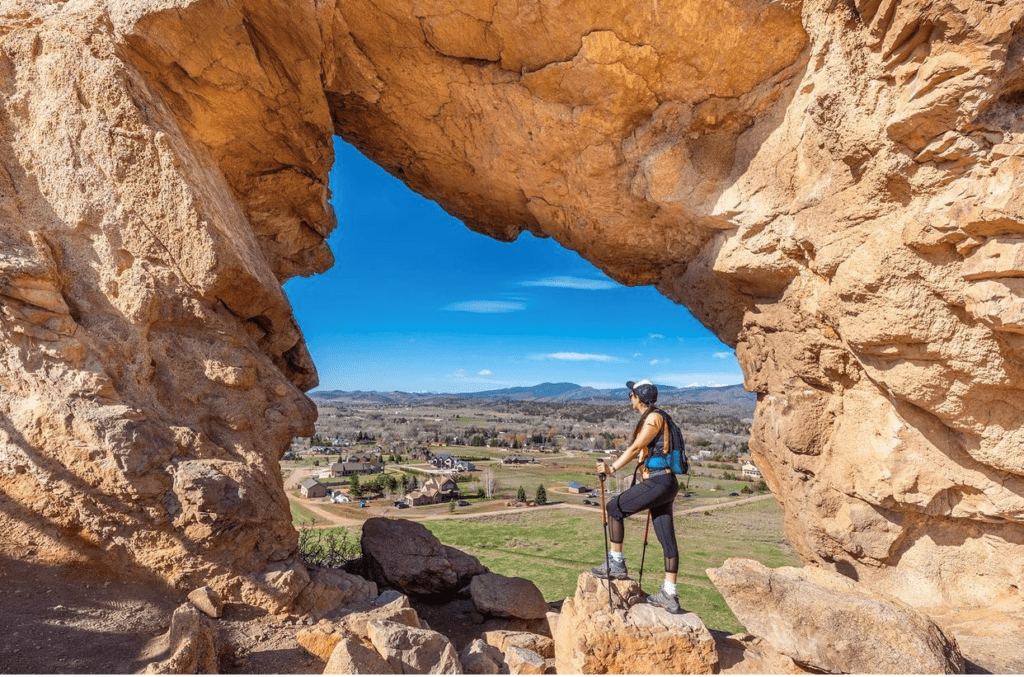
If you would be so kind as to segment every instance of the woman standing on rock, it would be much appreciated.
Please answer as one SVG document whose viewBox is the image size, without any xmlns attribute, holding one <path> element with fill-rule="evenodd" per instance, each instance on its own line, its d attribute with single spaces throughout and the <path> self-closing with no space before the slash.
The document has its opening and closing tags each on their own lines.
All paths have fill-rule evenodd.
<svg viewBox="0 0 1024 677">
<path fill-rule="evenodd" d="M 645 509 L 649 510 L 658 540 L 663 549 L 665 561 L 665 578 L 661 590 L 647 598 L 647 603 L 664 608 L 673 613 L 680 611 L 677 592 L 678 552 L 673 520 L 673 503 L 679 489 L 678 481 L 672 469 L 654 459 L 664 459 L 668 450 L 666 439 L 673 425 L 667 414 L 654 406 L 658 396 L 657 388 L 646 379 L 638 383 L 626 382 L 632 407 L 641 415 L 633 435 L 633 440 L 627 450 L 610 464 L 600 460 L 597 464 L 597 473 L 606 475 L 616 472 L 638 457 L 642 481 L 607 502 L 607 513 L 611 548 L 605 563 L 592 569 L 593 574 L 603 579 L 629 579 L 623 552 L 624 519 Z"/>
</svg>

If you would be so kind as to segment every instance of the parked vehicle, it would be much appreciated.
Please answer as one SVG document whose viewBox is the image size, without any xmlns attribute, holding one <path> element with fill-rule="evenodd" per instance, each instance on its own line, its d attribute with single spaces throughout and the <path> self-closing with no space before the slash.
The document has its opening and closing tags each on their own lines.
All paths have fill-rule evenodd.
<svg viewBox="0 0 1024 677">
<path fill-rule="evenodd" d="M 598 495 L 594 492 L 590 492 L 587 496 L 589 498 L 594 498 Z"/>
<path fill-rule="evenodd" d="M 683 499 L 684 498 L 687 498 L 692 497 L 692 494 L 690 493 L 686 493 L 682 494 Z"/>
<path fill-rule="evenodd" d="M 581 502 L 585 505 L 593 505 L 593 504 L 590 500 L 586 499 L 585 499 Z"/>
<path fill-rule="evenodd" d="M 460 500 L 457 504 L 458 506 L 463 507 L 470 506 L 469 502 L 464 500 Z"/>
<path fill-rule="evenodd" d="M 739 495 L 739 494 L 735 492 L 732 492 L 728 495 L 731 497 L 738 497 Z"/>
<path fill-rule="evenodd" d="M 364 501 L 361 501 L 359 504 L 359 508 L 366 508 L 368 504 Z"/>
<path fill-rule="evenodd" d="M 405 509 L 410 507 L 407 503 L 401 502 L 396 502 L 396 507 L 400 509 Z"/>
</svg>

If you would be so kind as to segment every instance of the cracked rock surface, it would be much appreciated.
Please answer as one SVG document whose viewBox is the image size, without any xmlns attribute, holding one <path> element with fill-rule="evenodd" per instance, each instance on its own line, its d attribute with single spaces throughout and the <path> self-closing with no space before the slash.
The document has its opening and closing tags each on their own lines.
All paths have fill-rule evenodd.
<svg viewBox="0 0 1024 677">
<path fill-rule="evenodd" d="M 334 226 L 327 184 L 335 133 L 472 228 L 505 241 L 525 231 L 554 238 L 627 285 L 654 285 L 735 348 L 748 386 L 759 394 L 751 451 L 786 513 L 788 537 L 801 556 L 920 607 L 952 611 L 986 608 L 1018 619 L 1024 602 L 1024 360 L 1024 210 L 1019 179 L 1024 158 L 1024 5 L 976 0 L 626 1 L 544 0 L 157 0 L 147 3 L 112 0 L 18 0 L 0 8 L 0 494 L 0 533 L 21 558 L 104 560 L 153 571 L 185 590 L 203 583 L 270 608 L 289 604 L 309 582 L 293 564 L 296 544 L 277 463 L 291 436 L 310 433 L 315 410 L 303 393 L 318 380 L 280 284 L 291 276 L 324 271 L 333 259 L 323 240 Z"/>
</svg>

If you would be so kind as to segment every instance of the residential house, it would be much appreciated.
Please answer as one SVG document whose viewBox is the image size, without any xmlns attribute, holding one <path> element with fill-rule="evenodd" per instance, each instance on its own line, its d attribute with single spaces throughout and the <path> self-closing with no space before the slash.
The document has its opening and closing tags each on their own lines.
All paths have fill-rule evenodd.
<svg viewBox="0 0 1024 677">
<path fill-rule="evenodd" d="M 588 492 L 589 490 L 586 486 L 574 481 L 570 481 L 568 484 L 568 488 L 570 493 L 583 494 Z"/>
<path fill-rule="evenodd" d="M 406 502 L 413 506 L 433 504 L 447 502 L 459 496 L 459 489 L 457 484 L 451 476 L 442 475 L 431 477 L 424 481 L 418 489 L 406 495 Z"/>
<path fill-rule="evenodd" d="M 316 479 L 311 478 L 304 481 L 300 484 L 300 492 L 303 497 L 308 498 L 316 498 L 325 497 L 327 493 L 327 487 L 316 480 Z"/>
<path fill-rule="evenodd" d="M 360 475 L 377 474 L 383 472 L 384 466 L 379 462 L 356 462 L 334 463 L 331 467 L 331 472 L 333 477 L 341 477 L 353 475 Z"/>
<path fill-rule="evenodd" d="M 502 464 L 524 464 L 533 463 L 536 461 L 534 459 L 522 456 L 513 455 L 509 455 L 502 459 Z"/>
<path fill-rule="evenodd" d="M 758 480 L 762 479 L 762 474 L 758 468 L 752 462 L 744 464 L 741 468 L 743 477 Z"/>
</svg>

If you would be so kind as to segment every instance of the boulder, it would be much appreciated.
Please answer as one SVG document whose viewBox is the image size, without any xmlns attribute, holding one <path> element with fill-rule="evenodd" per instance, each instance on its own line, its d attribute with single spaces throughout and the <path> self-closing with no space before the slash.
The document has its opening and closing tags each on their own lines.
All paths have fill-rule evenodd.
<svg viewBox="0 0 1024 677">
<path fill-rule="evenodd" d="M 169 630 L 150 645 L 144 652 L 145 656 L 168 655 L 166 659 L 150 663 L 142 670 L 142 674 L 218 674 L 218 655 L 212 621 L 190 604 L 183 604 L 174 611 Z"/>
<path fill-rule="evenodd" d="M 384 659 L 396 674 L 464 674 L 454 646 L 447 638 L 437 632 L 414 628 L 387 620 L 372 620 L 367 626 L 369 640 L 373 647 Z"/>
<path fill-rule="evenodd" d="M 965 665 L 956 642 L 950 638 L 928 617 L 899 600 L 868 588 L 834 572 L 815 567 L 771 569 L 753 560 L 732 558 L 716 569 L 708 569 L 707 574 L 737 618 L 751 634 L 761 637 L 776 650 L 804 666 L 831 673 L 949 674 L 962 672 Z"/>
<path fill-rule="evenodd" d="M 428 596 L 453 594 L 469 584 L 473 577 L 488 571 L 477 559 L 458 550 L 442 544 L 421 524 L 403 519 L 371 518 L 364 523 L 361 540 L 362 551 L 369 577 L 379 585 L 396 588 L 408 594 Z"/>
<path fill-rule="evenodd" d="M 528 649 L 515 646 L 511 646 L 505 654 L 505 662 L 508 667 L 510 674 L 544 674 L 546 669 L 546 662 L 544 658 L 535 652 Z"/>
<path fill-rule="evenodd" d="M 761 638 L 742 633 L 726 636 L 723 632 L 715 634 L 721 674 L 766 675 L 807 674 L 818 674 L 815 672 L 804 668 L 794 662 L 792 658 L 778 652 Z"/>
<path fill-rule="evenodd" d="M 537 634 L 526 632 L 495 631 L 484 632 L 482 640 L 505 655 L 510 647 L 517 647 L 530 650 L 545 658 L 553 658 L 555 654 L 554 641 L 550 638 Z"/>
<path fill-rule="evenodd" d="M 322 620 L 314 627 L 300 629 L 296 636 L 297 643 L 309 652 L 327 661 L 340 641 L 350 636 L 355 637 L 362 641 L 368 641 L 367 623 L 376 620 L 386 620 L 421 629 L 422 624 L 416 611 L 409 606 L 407 597 L 403 595 L 396 598 L 380 596 L 390 600 L 382 606 L 348 614 L 336 622 Z"/>
<path fill-rule="evenodd" d="M 355 636 L 349 635 L 342 638 L 333 649 L 322 674 L 342 675 L 357 674 L 395 674 L 390 665 L 372 648 L 366 646 Z"/>
<path fill-rule="evenodd" d="M 357 612 L 347 615 L 339 621 L 339 626 L 343 629 L 363 638 L 369 637 L 367 627 L 370 622 L 377 620 L 384 620 L 402 624 L 414 628 L 424 628 L 424 623 L 419 617 L 417 611 L 410 606 L 408 597 L 402 595 L 377 608 L 365 611 Z"/>
<path fill-rule="evenodd" d="M 466 674 L 499 674 L 504 663 L 504 654 L 496 648 L 489 645 L 480 639 L 475 639 L 467 645 L 459 655 L 460 662 Z"/>
<path fill-rule="evenodd" d="M 635 581 L 613 581 L 613 608 L 609 610 L 607 581 L 599 580 L 587 571 L 579 575 L 575 596 L 564 601 L 554 637 L 556 666 L 558 674 L 710 674 L 718 670 L 718 658 L 714 637 L 694 613 L 671 614 L 663 609 L 637 601 L 643 596 Z"/>
<path fill-rule="evenodd" d="M 204 586 L 194 590 L 188 595 L 188 599 L 196 608 L 212 618 L 218 618 L 222 615 L 223 609 L 223 602 L 219 594 L 213 589 L 208 586 Z"/>
<path fill-rule="evenodd" d="M 329 660 L 335 648 L 347 635 L 339 631 L 334 624 L 326 620 L 322 620 L 318 625 L 309 628 L 305 627 L 300 628 L 296 634 L 296 642 L 305 650 L 323 660 Z"/>
<path fill-rule="evenodd" d="M 548 609 L 541 592 L 533 582 L 522 578 L 504 576 L 492 573 L 487 573 L 474 576 L 470 584 L 470 592 L 474 605 L 481 613 L 525 619 L 537 619 L 546 617 Z"/>
<path fill-rule="evenodd" d="M 375 598 L 378 594 L 376 584 L 361 577 L 341 571 L 311 567 L 309 571 L 310 581 L 302 590 L 294 602 L 293 612 L 300 615 L 308 615 L 318 619 L 340 607 L 361 601 Z"/>
</svg>

